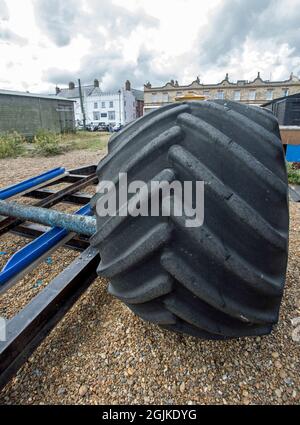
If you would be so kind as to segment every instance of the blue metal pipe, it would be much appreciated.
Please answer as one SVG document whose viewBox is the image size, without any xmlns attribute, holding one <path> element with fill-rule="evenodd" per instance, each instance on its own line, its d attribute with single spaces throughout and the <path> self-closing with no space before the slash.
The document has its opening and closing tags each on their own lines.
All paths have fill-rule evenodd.
<svg viewBox="0 0 300 425">
<path fill-rule="evenodd" d="M 87 217 L 80 215 L 68 214 L 49 209 L 44 208 L 27 206 L 13 202 L 0 201 L 0 215 L 11 217 L 42 224 L 51 227 L 58 227 L 71 232 L 88 236 L 93 236 L 96 232 L 96 219 L 91 217 Z"/>
<path fill-rule="evenodd" d="M 55 227 L 39 237 L 14 254 L 7 263 L 0 273 L 0 286 L 6 283 L 41 257 L 68 235 L 69 232 L 65 229 Z M 92 213 L 90 206 L 88 204 L 76 212 L 75 215 L 86 216 L 90 216 Z"/>
<path fill-rule="evenodd" d="M 24 181 L 18 184 L 13 185 L 1 190 L 0 191 L 0 199 L 2 200 L 7 199 L 18 194 L 36 186 L 37 186 L 54 178 L 65 173 L 65 168 L 60 167 L 48 171 L 42 174 Z"/>
</svg>

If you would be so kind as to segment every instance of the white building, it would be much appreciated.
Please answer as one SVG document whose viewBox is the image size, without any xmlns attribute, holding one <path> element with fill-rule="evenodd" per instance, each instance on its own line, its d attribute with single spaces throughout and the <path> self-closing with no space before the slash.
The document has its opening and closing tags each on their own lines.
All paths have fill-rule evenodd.
<svg viewBox="0 0 300 425">
<path fill-rule="evenodd" d="M 129 123 L 142 115 L 143 107 L 143 92 L 138 90 L 132 89 L 129 81 L 126 81 L 125 88 L 116 91 L 104 92 L 100 89 L 98 80 L 94 80 L 94 85 L 82 86 L 83 103 L 87 124 L 92 123 L 103 123 L 107 125 L 111 125 L 120 124 L 125 125 Z M 68 89 L 62 89 L 56 88 L 56 94 L 59 96 L 70 99 L 75 100 L 75 118 L 77 122 L 83 122 L 83 116 L 80 100 L 79 89 L 74 83 L 70 82 Z"/>
</svg>

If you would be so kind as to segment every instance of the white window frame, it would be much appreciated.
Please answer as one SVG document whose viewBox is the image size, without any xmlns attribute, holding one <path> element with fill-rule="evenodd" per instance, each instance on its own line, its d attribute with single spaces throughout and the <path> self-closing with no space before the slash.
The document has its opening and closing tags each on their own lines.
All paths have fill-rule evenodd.
<svg viewBox="0 0 300 425">
<path fill-rule="evenodd" d="M 114 103 L 115 102 L 111 101 L 109 103 L 109 108 L 113 108 L 114 107 Z"/>
<path fill-rule="evenodd" d="M 248 96 L 248 100 L 253 101 L 257 100 L 256 99 L 256 90 L 249 90 Z"/>
<path fill-rule="evenodd" d="M 106 102 L 104 101 L 101 102 L 101 107 L 102 109 L 106 109 Z"/>
<path fill-rule="evenodd" d="M 100 121 L 100 112 L 96 111 L 94 111 L 93 114 L 93 121 Z"/>
<path fill-rule="evenodd" d="M 234 91 L 233 100 L 236 101 L 240 101 L 241 99 L 241 92 L 240 90 L 236 90 Z"/>
<path fill-rule="evenodd" d="M 98 108 L 98 102 L 94 102 L 94 109 L 97 110 Z"/>
<path fill-rule="evenodd" d="M 152 103 L 158 103 L 158 97 L 157 93 L 152 93 Z"/>
<path fill-rule="evenodd" d="M 220 100 L 224 100 L 225 96 L 224 91 L 222 90 L 218 90 L 216 93 L 215 98 Z"/>
<path fill-rule="evenodd" d="M 163 93 L 163 102 L 165 103 L 169 102 L 169 94 L 167 93 Z"/>
<path fill-rule="evenodd" d="M 266 100 L 270 100 L 269 101 L 273 100 L 274 95 L 273 90 L 274 89 L 267 89 L 266 96 Z"/>
<path fill-rule="evenodd" d="M 109 111 L 108 114 L 108 120 L 111 121 L 115 121 L 116 119 L 116 115 L 115 111 Z M 111 115 L 112 114 L 114 115 Z"/>
<path fill-rule="evenodd" d="M 283 88 L 283 93 L 284 97 L 290 96 L 289 95 L 289 88 Z"/>
</svg>

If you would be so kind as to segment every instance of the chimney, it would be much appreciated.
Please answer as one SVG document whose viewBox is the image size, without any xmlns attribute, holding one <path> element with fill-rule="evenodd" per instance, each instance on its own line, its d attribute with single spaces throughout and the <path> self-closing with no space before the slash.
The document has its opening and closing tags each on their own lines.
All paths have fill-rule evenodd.
<svg viewBox="0 0 300 425">
<path fill-rule="evenodd" d="M 131 91 L 131 84 L 129 80 L 127 80 L 125 84 L 125 90 L 127 91 Z"/>
<path fill-rule="evenodd" d="M 69 90 L 74 90 L 75 89 L 75 85 L 74 82 L 69 82 Z"/>
<path fill-rule="evenodd" d="M 95 88 L 99 88 L 99 81 L 100 80 L 96 79 L 94 81 L 94 86 Z"/>
<path fill-rule="evenodd" d="M 55 91 L 56 89 L 56 95 L 58 95 L 61 91 L 59 87 L 57 85 Z"/>
</svg>

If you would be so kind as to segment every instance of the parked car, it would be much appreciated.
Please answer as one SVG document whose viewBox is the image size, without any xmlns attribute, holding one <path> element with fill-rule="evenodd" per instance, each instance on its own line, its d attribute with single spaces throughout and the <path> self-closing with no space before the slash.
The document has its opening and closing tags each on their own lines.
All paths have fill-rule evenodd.
<svg viewBox="0 0 300 425">
<path fill-rule="evenodd" d="M 99 124 L 91 122 L 92 123 L 87 124 L 86 126 L 86 130 L 89 131 L 94 132 L 98 130 Z"/>
<path fill-rule="evenodd" d="M 116 124 L 116 125 L 112 127 L 112 131 L 115 132 L 119 132 L 123 127 L 124 126 L 120 124 Z"/>
<path fill-rule="evenodd" d="M 104 123 L 100 123 L 98 126 L 98 127 L 97 131 L 104 132 L 110 132 L 111 130 L 110 131 L 110 126 Z"/>
</svg>

